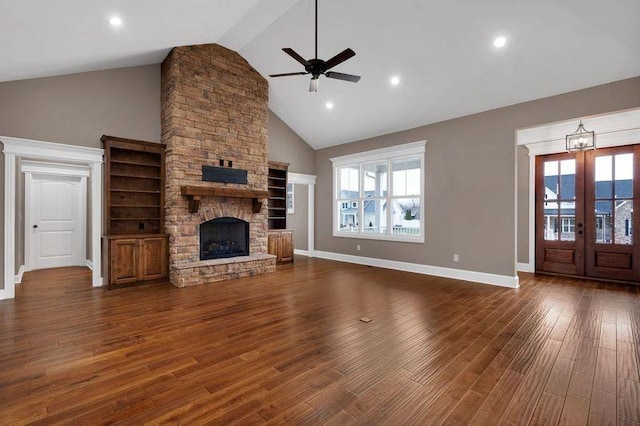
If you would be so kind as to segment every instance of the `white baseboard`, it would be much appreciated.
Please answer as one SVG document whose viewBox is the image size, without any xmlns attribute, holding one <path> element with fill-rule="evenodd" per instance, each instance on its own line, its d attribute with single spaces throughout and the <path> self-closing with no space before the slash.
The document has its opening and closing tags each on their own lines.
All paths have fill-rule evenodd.
<svg viewBox="0 0 640 426">
<path fill-rule="evenodd" d="M 85 266 L 89 268 L 91 270 L 93 270 L 93 262 L 91 260 L 87 259 L 85 261 Z"/>
<path fill-rule="evenodd" d="M 298 249 L 294 249 L 294 253 L 295 255 L 299 255 L 303 256 L 310 257 L 310 255 L 308 251 L 306 250 Z"/>
<path fill-rule="evenodd" d="M 516 268 L 518 272 L 528 272 L 532 273 L 535 272 L 530 263 L 522 263 L 518 262 L 516 265 Z"/>
<path fill-rule="evenodd" d="M 519 278 L 516 276 L 509 276 L 464 270 L 441 267 L 411 263 L 373 258 L 320 251 L 314 251 L 316 257 L 332 260 L 391 269 L 442 277 L 512 288 L 519 288 Z"/>
<path fill-rule="evenodd" d="M 6 299 L 6 293 L 4 289 L 0 289 L 0 300 L 2 300 Z"/>
<path fill-rule="evenodd" d="M 26 268 L 25 269 L 25 265 L 22 265 L 19 267 L 18 274 L 15 276 L 14 283 L 18 284 L 21 283 L 22 278 Z"/>
</svg>

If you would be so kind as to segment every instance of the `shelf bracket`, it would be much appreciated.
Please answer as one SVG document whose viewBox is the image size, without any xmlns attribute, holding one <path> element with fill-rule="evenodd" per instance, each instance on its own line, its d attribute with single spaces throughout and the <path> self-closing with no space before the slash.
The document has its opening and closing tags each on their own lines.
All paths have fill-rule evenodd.
<svg viewBox="0 0 640 426">
<path fill-rule="evenodd" d="M 200 202 L 201 197 L 197 195 L 190 195 L 188 198 L 189 212 L 192 213 L 197 213 L 199 208 Z"/>
<path fill-rule="evenodd" d="M 252 201 L 252 212 L 255 214 L 260 213 L 260 210 L 261 212 L 263 202 L 261 201 L 257 198 L 253 198 Z"/>
</svg>

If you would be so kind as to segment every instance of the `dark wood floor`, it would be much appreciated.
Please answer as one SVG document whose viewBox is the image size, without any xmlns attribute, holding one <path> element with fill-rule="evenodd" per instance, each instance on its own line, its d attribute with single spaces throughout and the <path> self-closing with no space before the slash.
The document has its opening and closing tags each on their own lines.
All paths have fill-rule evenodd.
<svg viewBox="0 0 640 426">
<path fill-rule="evenodd" d="M 167 285 L 146 286 L 110 291 L 90 288 L 90 273 L 82 267 L 27 273 L 14 300 L 0 301 L 0 425 L 65 423 L 82 424 L 114 423 L 249 424 L 479 424 L 640 424 L 640 290 L 636 287 L 552 277 L 523 277 L 520 289 L 515 290 L 335 262 L 302 258 L 273 274 L 181 290 Z M 373 319 L 369 324 L 358 321 L 363 315 Z"/>
</svg>

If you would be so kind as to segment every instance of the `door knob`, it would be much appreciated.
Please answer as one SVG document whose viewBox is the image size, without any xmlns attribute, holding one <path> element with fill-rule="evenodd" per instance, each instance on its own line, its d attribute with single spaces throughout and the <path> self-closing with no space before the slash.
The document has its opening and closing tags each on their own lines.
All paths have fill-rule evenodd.
<svg viewBox="0 0 640 426">
<path fill-rule="evenodd" d="M 581 231 L 580 229 L 578 232 L 579 235 L 582 235 L 583 233 L 582 229 Z"/>
<path fill-rule="evenodd" d="M 34 229 L 38 228 L 38 226 L 39 225 L 35 224 L 33 226 Z"/>
<path fill-rule="evenodd" d="M 580 229 L 583 225 L 582 223 L 578 223 L 577 225 Z"/>
</svg>

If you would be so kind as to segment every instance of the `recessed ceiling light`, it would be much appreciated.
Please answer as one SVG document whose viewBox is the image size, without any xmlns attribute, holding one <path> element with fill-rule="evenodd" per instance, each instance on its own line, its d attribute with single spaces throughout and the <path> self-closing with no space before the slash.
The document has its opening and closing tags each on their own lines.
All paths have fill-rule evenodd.
<svg viewBox="0 0 640 426">
<path fill-rule="evenodd" d="M 109 24 L 113 26 L 121 26 L 123 22 L 121 18 L 116 16 L 109 18 Z"/>
<path fill-rule="evenodd" d="M 393 85 L 398 85 L 400 81 L 399 77 L 397 76 L 393 76 L 392 78 L 391 76 L 390 83 Z"/>
<path fill-rule="evenodd" d="M 325 105 L 327 109 L 333 109 L 334 106 L 333 103 L 329 102 L 328 101 Z"/>
<path fill-rule="evenodd" d="M 495 39 L 493 43 L 495 47 L 500 48 L 504 47 L 506 44 L 506 39 L 504 36 L 500 36 L 496 38 Z"/>
</svg>

